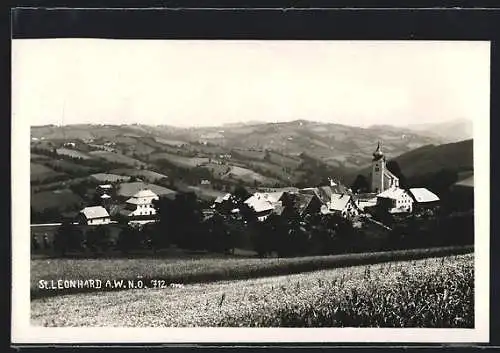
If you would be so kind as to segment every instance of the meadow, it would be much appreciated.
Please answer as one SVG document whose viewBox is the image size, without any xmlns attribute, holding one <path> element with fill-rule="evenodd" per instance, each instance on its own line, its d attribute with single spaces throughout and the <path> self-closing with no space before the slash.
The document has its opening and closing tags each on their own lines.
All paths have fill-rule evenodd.
<svg viewBox="0 0 500 353">
<path fill-rule="evenodd" d="M 197 258 L 189 259 L 152 257 L 124 259 L 35 259 L 31 260 L 31 295 L 32 299 L 48 296 L 82 292 L 86 289 L 70 288 L 58 291 L 49 291 L 38 289 L 38 280 L 81 279 L 97 278 L 103 280 L 128 280 L 137 279 L 139 275 L 145 281 L 153 279 L 186 284 L 191 283 L 203 283 L 226 280 L 239 280 L 270 276 L 286 275 L 328 269 L 401 260 L 413 260 L 431 257 L 469 253 L 473 251 L 472 245 L 464 247 L 451 247 L 351 254 L 289 258 Z"/>
<path fill-rule="evenodd" d="M 472 328 L 474 324 L 474 254 L 467 254 L 444 257 L 341 268 L 290 275 L 269 277 L 248 280 L 172 286 L 160 289 L 142 289 L 57 296 L 35 300 L 31 304 L 31 325 L 44 326 L 100 326 L 129 327 L 317 327 L 416 327 L 439 328 Z"/>
</svg>

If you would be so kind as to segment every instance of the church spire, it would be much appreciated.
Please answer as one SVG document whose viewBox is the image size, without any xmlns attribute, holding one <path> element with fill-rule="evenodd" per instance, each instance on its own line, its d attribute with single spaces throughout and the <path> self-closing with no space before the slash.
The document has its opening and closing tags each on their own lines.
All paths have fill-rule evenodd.
<svg viewBox="0 0 500 353">
<path fill-rule="evenodd" d="M 378 143 L 377 148 L 373 154 L 374 159 L 372 160 L 378 160 L 384 157 L 384 155 L 381 149 L 380 142 L 379 140 Z"/>
</svg>

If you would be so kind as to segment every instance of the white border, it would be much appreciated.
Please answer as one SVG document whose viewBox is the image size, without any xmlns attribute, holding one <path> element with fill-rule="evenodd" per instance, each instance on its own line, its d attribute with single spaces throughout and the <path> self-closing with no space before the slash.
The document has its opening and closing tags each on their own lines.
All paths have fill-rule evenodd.
<svg viewBox="0 0 500 353">
<path fill-rule="evenodd" d="M 30 228 L 29 224 L 30 182 L 30 152 L 29 148 L 30 134 L 30 123 L 15 118 L 15 112 L 13 108 L 12 123 L 11 171 L 12 183 L 12 224 L 12 343 L 18 344 L 39 343 L 220 343 L 320 342 L 325 343 L 345 342 L 394 343 L 483 343 L 489 341 L 489 198 L 489 156 L 490 152 L 489 133 L 489 120 L 474 121 L 474 170 L 475 196 L 476 221 L 475 226 L 475 329 L 408 329 L 344 328 L 172 328 L 52 328 L 30 326 Z M 15 82 L 12 82 L 13 102 L 15 97 Z M 13 50 L 13 63 L 15 59 L 15 51 Z"/>
</svg>

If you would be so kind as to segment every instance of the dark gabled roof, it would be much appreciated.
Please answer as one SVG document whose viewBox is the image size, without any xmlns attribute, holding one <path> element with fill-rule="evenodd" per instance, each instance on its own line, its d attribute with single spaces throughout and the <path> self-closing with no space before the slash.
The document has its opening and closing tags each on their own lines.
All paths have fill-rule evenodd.
<svg viewBox="0 0 500 353">
<path fill-rule="evenodd" d="M 295 194 L 295 196 L 292 201 L 295 208 L 301 216 L 304 212 L 309 206 L 313 200 L 314 199 L 318 197 L 315 195 L 305 194 L 297 193 L 299 194 Z"/>
</svg>

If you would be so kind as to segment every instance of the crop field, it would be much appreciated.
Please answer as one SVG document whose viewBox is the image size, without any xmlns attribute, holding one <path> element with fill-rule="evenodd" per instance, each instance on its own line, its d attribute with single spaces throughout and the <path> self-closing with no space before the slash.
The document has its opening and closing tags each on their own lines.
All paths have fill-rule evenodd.
<svg viewBox="0 0 500 353">
<path fill-rule="evenodd" d="M 93 158 L 92 157 L 85 153 L 80 151 L 66 148 L 59 148 L 55 151 L 60 155 L 65 155 L 74 158 L 89 159 Z"/>
<path fill-rule="evenodd" d="M 135 279 L 139 275 L 146 279 L 160 279 L 171 282 L 191 283 L 247 279 L 266 276 L 274 276 L 366 264 L 371 264 L 399 260 L 418 259 L 436 256 L 443 256 L 451 254 L 461 254 L 473 251 L 473 247 L 447 247 L 440 248 L 405 250 L 386 252 L 288 258 L 196 258 L 190 259 L 168 258 L 102 259 L 39 259 L 31 261 L 31 293 L 33 298 L 43 296 L 57 294 L 53 292 L 41 291 L 37 288 L 37 284 L 40 279 L 77 279 L 100 278 L 104 280 L 111 279 Z M 76 292 L 72 289 L 68 289 L 67 293 Z"/>
<path fill-rule="evenodd" d="M 31 320 L 33 325 L 42 326 L 186 327 L 376 327 L 474 328 L 474 258 L 472 254 L 435 258 L 350 267 L 291 275 L 270 277 L 247 280 L 173 286 L 167 284 L 165 288 L 125 290 L 119 291 L 55 296 L 31 301 Z"/>
<path fill-rule="evenodd" d="M 123 169 L 116 169 L 111 171 L 111 173 L 137 177 L 142 178 L 143 178 L 148 181 L 153 182 L 164 178 L 168 178 L 166 175 L 149 170 L 126 169 L 125 169 L 121 168 Z"/>
<path fill-rule="evenodd" d="M 143 162 L 138 160 L 124 155 L 120 153 L 117 153 L 105 151 L 93 151 L 92 150 L 91 155 L 97 158 L 100 158 L 113 163 L 119 163 L 125 165 L 132 166 L 136 166 L 147 165 Z"/>
<path fill-rule="evenodd" d="M 155 193 L 160 196 L 169 195 L 174 195 L 175 191 L 155 184 L 142 182 L 129 182 L 120 184 L 118 191 L 118 195 L 122 197 L 131 197 L 141 190 L 144 189 L 149 189 Z"/>
<path fill-rule="evenodd" d="M 154 161 L 161 160 L 166 160 L 180 167 L 187 168 L 193 168 L 205 163 L 209 163 L 209 158 L 203 157 L 186 157 L 168 153 L 162 152 L 164 153 L 155 153 L 150 156 L 150 160 Z"/>
</svg>

